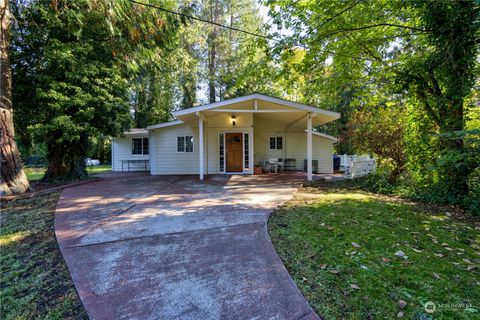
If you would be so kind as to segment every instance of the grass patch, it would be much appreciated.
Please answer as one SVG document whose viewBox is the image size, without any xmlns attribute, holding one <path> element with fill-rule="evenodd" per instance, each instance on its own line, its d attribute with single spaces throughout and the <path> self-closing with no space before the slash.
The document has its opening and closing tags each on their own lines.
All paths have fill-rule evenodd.
<svg viewBox="0 0 480 320">
<path fill-rule="evenodd" d="M 456 215 L 441 211 L 431 212 L 392 197 L 380 196 L 346 188 L 341 183 L 324 183 L 319 186 L 301 189 L 292 200 L 273 214 L 269 222 L 269 230 L 274 246 L 296 283 L 314 309 L 326 319 L 389 319 L 397 317 L 399 312 L 403 312 L 403 317 L 410 319 L 480 319 L 480 271 L 480 225 L 477 219 L 459 220 Z M 425 311 L 424 304 L 429 301 L 436 303 L 437 310 L 430 314 Z M 398 306 L 401 299 L 408 304 L 403 310 Z M 400 257 L 400 250 L 407 257 Z"/>
<path fill-rule="evenodd" d="M 60 193 L 52 193 L 44 196 L 7 202 L 2 203 L 2 211 L 0 217 L 1 226 L 0 231 L 0 266 L 2 271 L 0 277 L 1 288 L 0 307 L 1 319 L 88 319 L 82 306 L 55 239 L 53 223 L 55 207 L 59 197 Z"/>
<path fill-rule="evenodd" d="M 112 170 L 112 166 L 108 164 L 102 164 L 104 165 L 92 166 L 87 166 L 87 171 L 89 175 L 97 174 L 111 171 Z"/>
<path fill-rule="evenodd" d="M 46 167 L 25 167 L 24 169 L 29 181 L 36 181 L 40 180 L 43 176 L 46 170 Z M 107 164 L 102 164 L 104 165 L 94 166 L 87 166 L 87 171 L 89 175 L 92 175 L 111 171 L 112 169 L 111 165 Z"/>
<path fill-rule="evenodd" d="M 46 168 L 44 167 L 25 167 L 24 170 L 26 174 L 29 181 L 36 181 L 40 180 L 43 176 L 46 170 Z"/>
</svg>

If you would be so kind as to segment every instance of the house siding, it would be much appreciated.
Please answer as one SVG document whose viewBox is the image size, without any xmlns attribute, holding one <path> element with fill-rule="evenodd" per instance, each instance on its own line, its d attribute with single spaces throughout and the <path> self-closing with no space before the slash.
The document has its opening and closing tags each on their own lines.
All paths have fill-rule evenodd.
<svg viewBox="0 0 480 320">
<path fill-rule="evenodd" d="M 297 170 L 303 170 L 303 163 L 307 156 L 307 135 L 305 131 L 289 131 L 284 124 L 272 121 L 266 117 L 258 117 L 253 114 L 243 113 L 237 116 L 235 127 L 231 122 L 231 115 L 221 113 L 217 115 L 208 117 L 205 123 L 205 141 L 204 145 L 205 163 L 204 173 L 209 174 L 219 174 L 219 133 L 237 132 L 250 133 L 250 157 L 251 161 L 250 170 L 244 173 L 252 172 L 253 164 L 258 164 L 262 160 L 273 158 L 295 158 L 297 162 Z M 150 130 L 150 140 L 151 174 L 155 175 L 170 174 L 199 174 L 199 143 L 198 120 L 179 124 L 172 126 Z M 333 173 L 333 141 L 313 134 L 313 160 L 318 160 L 319 164 L 318 173 Z M 177 136 L 194 136 L 194 147 L 192 153 L 177 153 Z M 270 136 L 283 136 L 283 150 L 269 150 L 269 140 Z"/>
<path fill-rule="evenodd" d="M 131 134 L 121 137 L 115 137 L 112 141 L 112 171 L 122 171 L 122 160 L 149 160 L 151 156 L 147 155 L 132 155 L 132 138 L 147 138 L 149 137 L 148 133 L 140 133 L 138 134 Z M 143 163 L 130 163 L 130 171 L 144 171 L 145 167 Z M 127 171 L 127 165 L 125 162 L 124 166 L 124 170 Z"/>
<path fill-rule="evenodd" d="M 258 117 L 254 117 L 254 158 L 255 164 L 259 164 L 260 161 L 272 158 L 286 158 L 286 147 L 285 143 L 286 141 L 285 137 L 286 129 L 285 124 L 278 123 L 276 122 Z M 269 142 L 271 136 L 283 136 L 283 150 L 270 150 L 269 147 L 270 147 Z"/>
<path fill-rule="evenodd" d="M 151 174 L 155 175 L 174 174 L 199 174 L 199 154 L 198 127 L 191 123 L 178 124 L 179 125 L 151 130 L 150 134 L 153 138 L 154 147 L 153 148 L 152 158 L 156 158 L 151 167 Z M 194 141 L 193 146 L 193 152 L 186 152 L 182 153 L 177 151 L 177 136 L 193 136 Z"/>
<path fill-rule="evenodd" d="M 289 131 L 284 124 L 279 123 L 261 118 L 255 118 L 254 125 L 254 157 L 256 165 L 262 160 L 273 158 L 296 158 L 297 170 L 303 170 L 304 161 L 307 157 L 307 135 L 305 131 Z M 312 143 L 312 150 L 313 160 L 318 160 L 318 173 L 333 173 L 333 144 L 332 140 L 319 136 L 313 135 Z M 269 143 L 270 137 L 283 136 L 283 150 L 269 150 Z"/>
<path fill-rule="evenodd" d="M 333 173 L 333 144 L 332 140 L 320 136 L 312 135 L 312 160 L 318 160 L 318 173 Z M 307 159 L 307 136 L 306 132 L 290 132 L 287 136 L 287 158 L 296 158 L 297 170 L 303 170 L 304 166 L 304 160 Z"/>
</svg>

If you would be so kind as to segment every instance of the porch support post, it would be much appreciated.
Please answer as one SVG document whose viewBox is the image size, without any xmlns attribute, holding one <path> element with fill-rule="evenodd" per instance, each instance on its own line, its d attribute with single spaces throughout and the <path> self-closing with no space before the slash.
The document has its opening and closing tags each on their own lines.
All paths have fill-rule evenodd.
<svg viewBox="0 0 480 320">
<path fill-rule="evenodd" d="M 203 113 L 199 112 L 196 114 L 198 115 L 199 123 L 199 176 L 200 180 L 204 180 L 204 120 Z"/>
<path fill-rule="evenodd" d="M 307 179 L 308 181 L 312 181 L 313 177 L 312 176 L 312 117 L 313 119 L 312 113 L 309 113 L 307 119 Z"/>
</svg>

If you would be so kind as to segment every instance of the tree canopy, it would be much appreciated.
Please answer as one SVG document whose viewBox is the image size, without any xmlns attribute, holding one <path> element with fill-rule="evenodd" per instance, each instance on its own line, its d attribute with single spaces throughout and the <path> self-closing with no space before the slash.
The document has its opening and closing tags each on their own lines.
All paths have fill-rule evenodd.
<svg viewBox="0 0 480 320">
<path fill-rule="evenodd" d="M 11 51 L 15 123 L 23 151 L 36 144 L 45 145 L 49 166 L 45 179 L 81 177 L 85 174 L 83 159 L 89 152 L 92 142 L 98 143 L 131 127 L 141 127 L 170 119 L 170 111 L 254 92 L 261 92 L 340 112 L 342 118 L 320 129 L 338 137 L 340 142 L 334 147 L 338 153 L 372 153 L 390 170 L 389 183 L 408 182 L 418 194 L 434 194 L 440 202 L 461 203 L 472 194 L 479 172 L 478 97 L 480 4 L 470 0 L 439 1 L 337 0 L 313 1 L 261 1 L 269 9 L 268 17 L 262 17 L 257 3 L 253 0 L 152 1 L 116 0 L 18 0 L 14 3 Z"/>
<path fill-rule="evenodd" d="M 18 17 L 15 25 L 12 60 L 14 87 L 14 99 L 19 116 L 15 119 L 21 131 L 29 133 L 25 140 L 30 136 L 46 145 L 49 166 L 44 179 L 62 179 L 79 178 L 86 174 L 84 161 L 91 136 L 102 135 L 116 136 L 132 126 L 128 79 L 133 75 L 140 77 L 142 67 L 145 63 L 166 55 L 163 49 L 172 44 L 180 22 L 153 9 L 133 4 L 128 1 L 96 1 L 90 0 L 72 1 L 55 1 L 36 1 L 17 4 L 15 11 Z"/>
<path fill-rule="evenodd" d="M 336 109 L 342 113 L 342 120 L 334 123 L 332 128 L 340 137 L 339 151 L 368 151 L 394 162 L 394 173 L 407 168 L 417 185 L 447 202 L 461 201 L 469 193 L 468 178 L 479 166 L 478 133 L 467 130 L 475 108 L 470 107 L 475 81 L 478 77 L 480 14 L 480 5 L 474 1 L 377 1 L 326 1 L 316 2 L 264 1 L 271 9 L 270 14 L 279 29 L 285 28 L 293 30 L 292 35 L 279 40 L 273 49 L 280 64 L 292 65 L 284 56 L 294 48 L 304 51 L 304 58 L 295 64 L 305 80 L 300 82 L 299 95 L 307 102 L 315 102 L 322 107 Z M 396 145 L 400 137 L 403 141 L 399 146 L 403 161 L 388 155 L 374 142 L 368 142 L 366 138 L 381 140 L 384 147 Z M 402 122 L 386 120 L 390 118 L 406 120 L 402 135 L 394 134 Z"/>
</svg>

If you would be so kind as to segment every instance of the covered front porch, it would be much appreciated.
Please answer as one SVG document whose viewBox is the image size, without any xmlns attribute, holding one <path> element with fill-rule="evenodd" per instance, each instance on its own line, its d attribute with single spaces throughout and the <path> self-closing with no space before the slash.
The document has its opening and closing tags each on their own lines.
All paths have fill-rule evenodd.
<svg viewBox="0 0 480 320">
<path fill-rule="evenodd" d="M 290 171 L 303 171 L 306 161 L 306 177 L 308 181 L 312 181 L 314 177 L 313 162 L 317 164 L 317 173 L 333 173 L 333 167 L 332 163 L 333 143 L 337 140 L 330 136 L 317 132 L 313 128 L 340 117 L 337 113 L 276 98 L 260 95 L 251 95 L 210 104 L 208 105 L 174 112 L 175 117 L 184 123 L 189 123 L 198 128 L 198 171 L 201 181 L 208 174 L 254 174 L 254 165 L 258 165 L 267 160 L 283 162 L 290 159 Z M 281 168 L 286 168 L 284 163 Z"/>
</svg>

